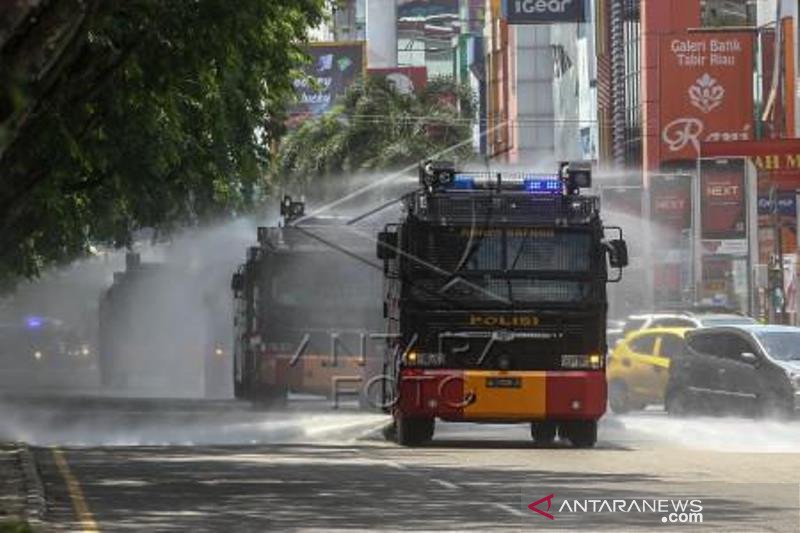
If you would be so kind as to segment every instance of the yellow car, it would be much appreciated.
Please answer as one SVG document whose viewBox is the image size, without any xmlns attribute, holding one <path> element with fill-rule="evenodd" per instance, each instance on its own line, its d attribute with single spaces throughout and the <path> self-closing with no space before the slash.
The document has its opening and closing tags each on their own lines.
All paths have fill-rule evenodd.
<svg viewBox="0 0 800 533">
<path fill-rule="evenodd" d="M 684 335 L 693 328 L 655 328 L 631 332 L 615 347 L 608 360 L 607 369 L 609 407 L 616 413 L 623 413 L 636 409 L 643 409 L 650 403 L 663 403 L 665 390 L 669 375 L 670 360 L 684 351 L 685 347 Z"/>
</svg>

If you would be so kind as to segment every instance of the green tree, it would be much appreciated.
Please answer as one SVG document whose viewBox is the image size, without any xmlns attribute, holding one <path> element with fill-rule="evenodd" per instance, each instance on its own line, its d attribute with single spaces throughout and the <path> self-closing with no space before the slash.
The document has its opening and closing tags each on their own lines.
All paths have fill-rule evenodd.
<svg viewBox="0 0 800 533">
<path fill-rule="evenodd" d="M 4 10 L 0 27 L 0 189 L 0 281 L 20 275 L 35 276 L 44 266 L 69 260 L 85 252 L 91 243 L 128 244 L 134 231 L 144 227 L 168 228 L 177 223 L 195 222 L 247 207 L 263 181 L 271 138 L 268 117 L 277 116 L 292 94 L 292 82 L 304 58 L 301 48 L 308 28 L 321 22 L 325 0 L 126 0 L 122 1 L 68 0 L 31 2 L 23 0 Z"/>
<path fill-rule="evenodd" d="M 471 122 L 474 106 L 473 97 L 469 89 L 458 85 L 448 79 L 433 80 L 421 94 L 401 94 L 392 83 L 381 77 L 369 77 L 350 88 L 331 111 L 316 119 L 307 121 L 282 140 L 277 158 L 271 172 L 272 184 L 276 186 L 302 186 L 313 181 L 334 181 L 356 172 L 398 169 L 424 159 L 449 148 L 457 147 L 446 154 L 448 158 L 465 158 L 471 155 Z"/>
</svg>

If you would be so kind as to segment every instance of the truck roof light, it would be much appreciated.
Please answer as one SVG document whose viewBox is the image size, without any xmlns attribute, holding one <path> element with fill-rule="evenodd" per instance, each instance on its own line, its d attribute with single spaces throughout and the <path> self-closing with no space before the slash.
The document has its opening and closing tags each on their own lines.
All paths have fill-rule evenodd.
<svg viewBox="0 0 800 533">
<path fill-rule="evenodd" d="M 463 189 L 470 190 L 475 188 L 476 184 L 475 176 L 466 174 L 456 174 L 452 182 L 452 188 L 456 189 L 465 190 Z"/>
<path fill-rule="evenodd" d="M 557 195 L 563 194 L 563 183 L 557 176 L 548 176 L 526 175 L 523 180 L 523 186 L 526 191 L 534 194 Z"/>
<path fill-rule="evenodd" d="M 44 323 L 44 319 L 40 317 L 36 316 L 30 316 L 25 319 L 25 324 L 28 329 L 37 329 L 42 327 Z"/>
</svg>

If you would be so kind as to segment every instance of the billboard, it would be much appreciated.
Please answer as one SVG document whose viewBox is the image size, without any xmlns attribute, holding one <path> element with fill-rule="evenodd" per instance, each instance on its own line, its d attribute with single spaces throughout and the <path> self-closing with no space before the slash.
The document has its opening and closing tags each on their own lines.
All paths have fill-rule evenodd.
<svg viewBox="0 0 800 533">
<path fill-rule="evenodd" d="M 303 69 L 305 76 L 294 81 L 294 87 L 299 101 L 290 109 L 291 118 L 288 125 L 294 125 L 308 118 L 319 116 L 332 108 L 337 98 L 346 92 L 347 88 L 365 73 L 366 57 L 365 43 L 361 40 L 352 42 L 322 42 L 309 44 L 306 51 L 311 60 Z"/>
<path fill-rule="evenodd" d="M 699 157 L 702 142 L 750 140 L 753 136 L 753 58 L 754 38 L 751 32 L 685 32 L 661 37 L 660 44 L 660 98 L 659 113 L 660 135 L 660 161 L 693 160 Z"/>
<path fill-rule="evenodd" d="M 503 0 L 503 14 L 509 24 L 573 23 L 578 22 L 585 22 L 584 0 Z"/>
<path fill-rule="evenodd" d="M 745 189 L 745 172 L 744 159 L 723 159 L 719 160 L 703 160 L 700 167 L 701 185 L 701 239 L 716 240 L 743 240 L 747 238 L 747 215 Z"/>
<path fill-rule="evenodd" d="M 735 156 L 748 157 L 754 164 L 758 172 L 758 218 L 760 263 L 766 263 L 776 247 L 774 225 L 781 227 L 781 243 L 784 254 L 793 254 L 797 249 L 797 240 L 796 191 L 800 182 L 800 139 L 768 139 L 756 141 L 704 143 L 702 147 L 704 155 L 719 157 Z M 770 190 L 773 186 L 777 192 L 777 221 L 773 218 L 770 200 Z"/>
<path fill-rule="evenodd" d="M 654 300 L 658 305 L 673 304 L 683 302 L 691 283 L 690 266 L 692 215 L 692 179 L 690 175 L 666 174 L 664 175 L 651 175 L 649 182 L 649 201 L 651 228 L 651 252 L 653 260 L 653 290 Z"/>
<path fill-rule="evenodd" d="M 691 176 L 685 175 L 651 175 L 650 180 L 650 218 L 654 227 L 655 239 L 666 249 L 682 249 L 685 234 L 690 231 L 692 219 L 692 185 Z"/>
</svg>

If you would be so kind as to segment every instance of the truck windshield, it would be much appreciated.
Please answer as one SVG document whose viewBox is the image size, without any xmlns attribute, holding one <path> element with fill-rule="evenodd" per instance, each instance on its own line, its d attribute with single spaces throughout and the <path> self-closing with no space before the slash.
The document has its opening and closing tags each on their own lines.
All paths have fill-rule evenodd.
<svg viewBox="0 0 800 533">
<path fill-rule="evenodd" d="M 419 257 L 444 270 L 451 272 L 475 271 L 514 272 L 539 272 L 543 271 L 585 273 L 591 268 L 591 236 L 586 232 L 558 231 L 550 229 L 514 228 L 500 229 L 464 228 L 449 228 L 445 227 L 429 232 L 426 239 L 420 239 L 421 247 L 418 251 Z"/>
<path fill-rule="evenodd" d="M 416 252 L 419 259 L 415 269 L 420 274 L 414 296 L 429 300 L 433 295 L 456 300 L 495 301 L 535 303 L 573 303 L 585 300 L 590 295 L 592 284 L 585 280 L 592 267 L 592 236 L 586 232 L 563 230 L 519 228 L 492 229 L 470 228 L 445 228 L 435 228 L 418 241 L 420 245 Z M 453 273 L 456 277 L 443 283 L 441 279 L 441 271 Z M 437 280 L 426 282 L 424 278 L 436 277 L 437 269 L 441 269 Z M 547 276 L 557 274 L 559 279 Z"/>
<path fill-rule="evenodd" d="M 270 299 L 273 304 L 284 307 L 316 309 L 322 307 L 348 309 L 363 309 L 377 306 L 381 293 L 381 272 L 356 260 L 338 253 L 308 253 L 295 256 L 277 257 L 271 262 L 269 279 Z"/>
</svg>

